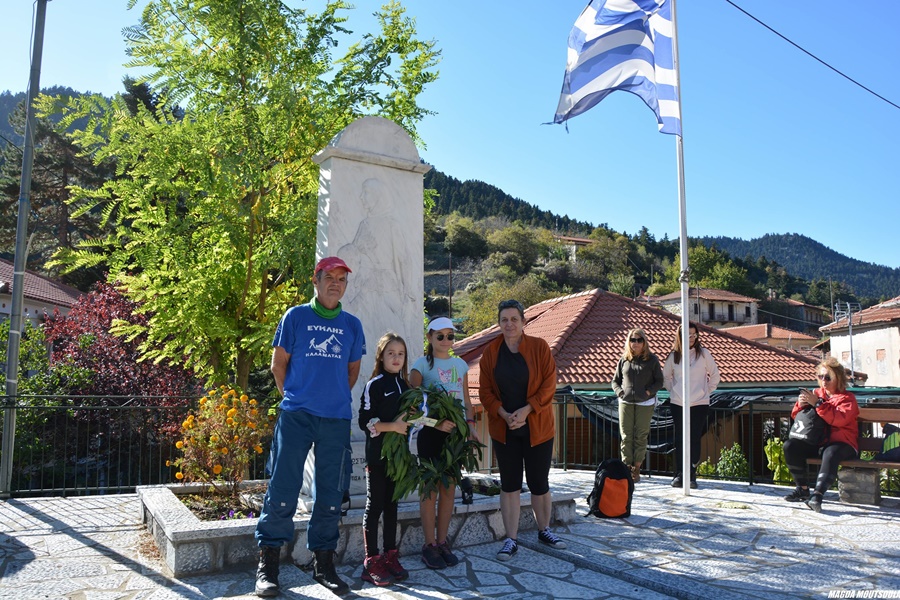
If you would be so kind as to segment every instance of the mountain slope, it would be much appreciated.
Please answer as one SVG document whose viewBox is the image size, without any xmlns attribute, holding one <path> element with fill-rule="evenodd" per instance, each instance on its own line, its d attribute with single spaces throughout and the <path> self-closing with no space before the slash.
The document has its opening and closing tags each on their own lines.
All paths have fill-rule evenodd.
<svg viewBox="0 0 900 600">
<path fill-rule="evenodd" d="M 900 268 L 892 268 L 847 257 L 806 236 L 793 234 L 768 234 L 750 241 L 723 236 L 699 238 L 708 247 L 715 245 L 718 249 L 726 251 L 733 257 L 755 261 L 762 257 L 776 261 L 785 268 L 791 275 L 809 280 L 818 279 L 826 280 L 830 277 L 848 283 L 859 296 L 891 298 L 900 294 Z"/>
</svg>

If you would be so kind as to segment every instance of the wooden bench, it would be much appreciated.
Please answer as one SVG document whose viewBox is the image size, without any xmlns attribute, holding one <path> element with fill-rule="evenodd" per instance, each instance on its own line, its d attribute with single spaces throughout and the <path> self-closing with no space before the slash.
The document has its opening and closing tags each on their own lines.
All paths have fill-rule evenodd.
<svg viewBox="0 0 900 600">
<path fill-rule="evenodd" d="M 870 461 L 855 459 L 840 462 L 841 469 L 838 474 L 839 497 L 842 502 L 865 504 L 881 504 L 881 479 L 880 474 L 882 469 L 900 470 L 900 462 Z M 870 435 L 872 423 L 900 423 L 900 408 L 892 408 L 861 406 L 858 418 L 859 436 L 857 440 L 860 451 L 882 452 L 884 438 Z M 822 462 L 820 458 L 812 458 L 807 460 L 808 464 L 818 465 Z"/>
</svg>

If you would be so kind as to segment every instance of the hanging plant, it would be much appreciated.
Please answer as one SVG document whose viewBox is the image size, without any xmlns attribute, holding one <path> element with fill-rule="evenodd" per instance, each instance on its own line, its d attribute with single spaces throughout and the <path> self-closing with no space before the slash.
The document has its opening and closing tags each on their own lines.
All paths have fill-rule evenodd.
<svg viewBox="0 0 900 600">
<path fill-rule="evenodd" d="M 444 389 L 431 389 L 415 388 L 404 392 L 400 399 L 400 412 L 398 416 L 411 423 L 416 422 L 425 417 L 432 419 L 434 423 L 444 420 L 451 420 L 456 426 L 449 434 L 441 454 L 433 460 L 420 461 L 409 451 L 409 434 L 404 435 L 394 432 L 386 432 L 382 447 L 382 458 L 385 462 L 387 475 L 395 482 L 394 500 L 399 500 L 418 488 L 420 498 L 426 498 L 438 490 L 439 486 L 448 487 L 462 478 L 462 470 L 476 471 L 482 456 L 483 444 L 468 439 L 468 427 L 464 413 L 455 398 Z M 422 406 L 427 407 L 427 414 L 422 410 Z"/>
</svg>

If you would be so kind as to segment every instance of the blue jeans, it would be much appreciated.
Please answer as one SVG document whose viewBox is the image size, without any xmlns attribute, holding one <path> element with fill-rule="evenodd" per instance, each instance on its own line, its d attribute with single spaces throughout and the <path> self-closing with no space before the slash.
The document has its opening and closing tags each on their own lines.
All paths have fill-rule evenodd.
<svg viewBox="0 0 900 600">
<path fill-rule="evenodd" d="M 294 534 L 293 517 L 297 508 L 299 495 L 303 482 L 304 465 L 310 449 L 314 447 L 315 464 L 313 494 L 313 510 L 308 527 L 307 548 L 312 551 L 336 549 L 339 536 L 339 523 L 344 492 L 349 489 L 350 475 L 350 420 L 318 417 L 302 411 L 282 411 L 276 424 L 269 462 L 270 479 L 255 536 L 259 546 L 280 546 L 293 540 Z"/>
</svg>

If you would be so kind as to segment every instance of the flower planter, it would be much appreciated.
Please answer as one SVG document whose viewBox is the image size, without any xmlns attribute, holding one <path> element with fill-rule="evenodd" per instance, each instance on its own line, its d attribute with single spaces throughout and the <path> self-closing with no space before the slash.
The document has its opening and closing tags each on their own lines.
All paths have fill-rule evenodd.
<svg viewBox="0 0 900 600">
<path fill-rule="evenodd" d="M 176 495 L 202 493 L 206 487 L 200 484 L 173 484 L 169 485 L 139 486 L 137 492 L 141 506 L 141 516 L 155 540 L 170 575 L 176 577 L 221 571 L 238 565 L 244 567 L 256 563 L 258 551 L 254 536 L 257 518 L 205 521 L 198 519 Z M 502 539 L 504 532 L 498 496 L 483 496 L 476 493 L 472 504 L 463 504 L 457 499 L 451 521 L 449 539 L 455 548 Z M 352 508 L 342 520 L 337 552 L 339 561 L 362 562 L 364 556 L 362 530 L 363 508 Z M 418 502 L 402 502 L 398 514 L 400 554 L 413 555 L 419 552 L 424 540 L 420 519 Z M 306 546 L 306 533 L 309 515 L 299 511 L 294 518 L 294 541 L 282 550 L 296 564 L 308 564 L 312 557 Z M 566 523 L 575 519 L 575 493 L 554 493 L 552 521 Z M 521 497 L 522 512 L 519 531 L 534 530 L 536 526 L 530 507 L 530 494 L 524 492 Z M 241 487 L 251 487 L 266 483 L 262 481 L 247 481 Z M 364 506 L 364 498 L 354 498 L 350 506 Z"/>
</svg>

